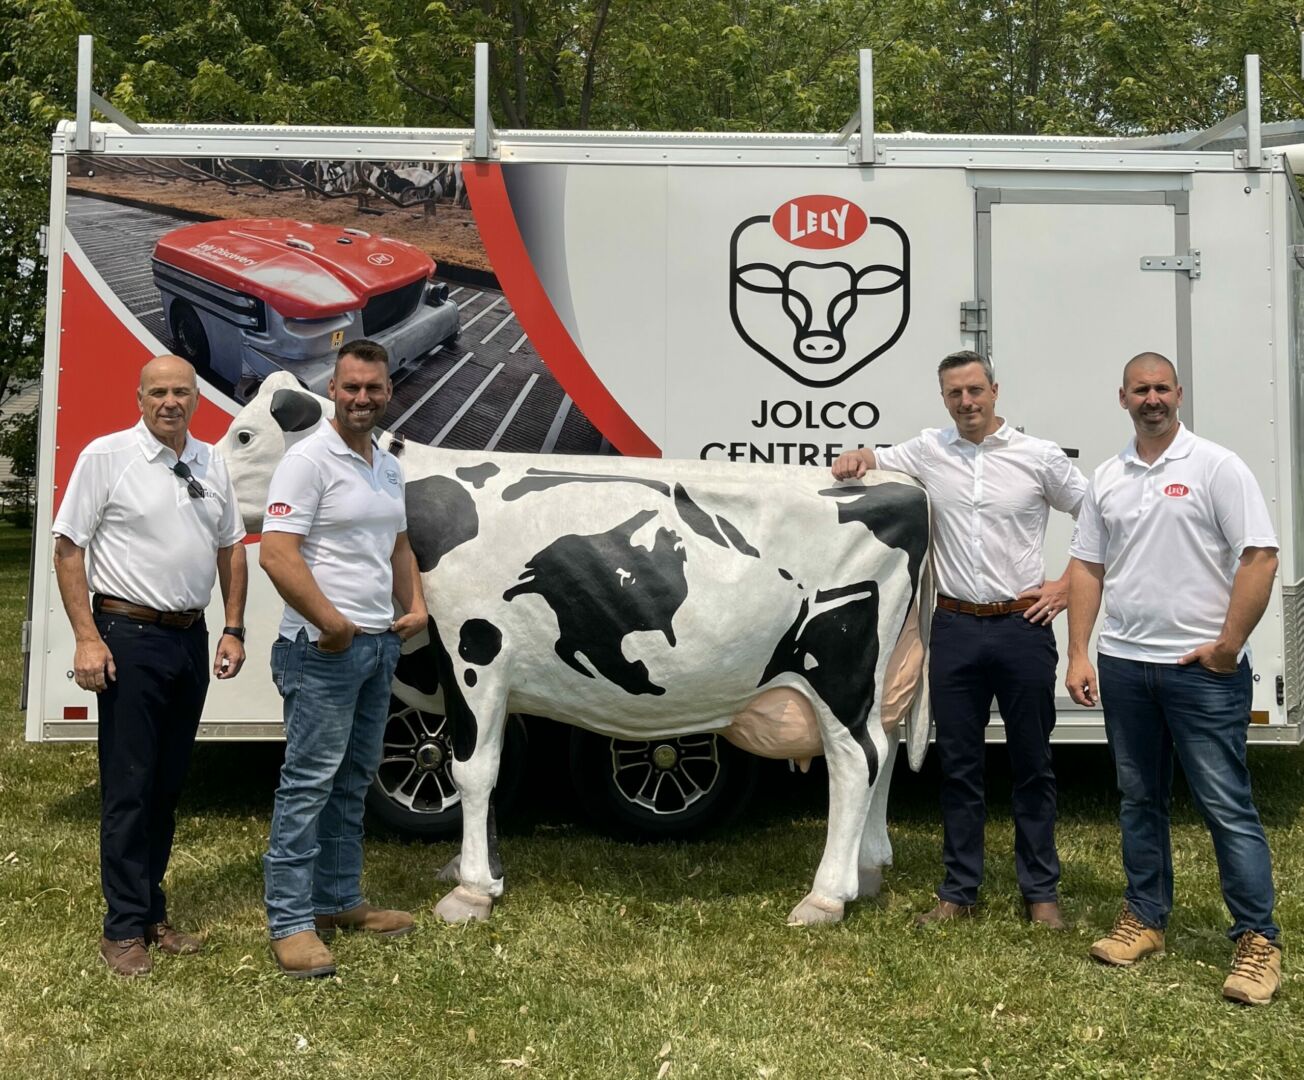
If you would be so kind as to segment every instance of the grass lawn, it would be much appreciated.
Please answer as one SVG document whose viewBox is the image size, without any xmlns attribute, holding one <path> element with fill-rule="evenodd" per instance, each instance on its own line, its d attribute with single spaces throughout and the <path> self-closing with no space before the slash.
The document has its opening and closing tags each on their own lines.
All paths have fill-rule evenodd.
<svg viewBox="0 0 1304 1080">
<path fill-rule="evenodd" d="M 992 808 L 985 908 L 970 924 L 924 933 L 911 930 L 911 916 L 929 904 L 940 866 L 935 773 L 898 772 L 891 816 L 897 860 L 879 901 L 855 904 L 842 926 L 817 932 L 787 928 L 784 915 L 808 889 L 823 843 L 823 782 L 774 770 L 753 811 L 724 836 L 692 844 L 639 846 L 604 840 L 561 800 L 540 798 L 505 824 L 502 847 L 509 892 L 489 924 L 464 928 L 439 926 L 430 909 L 443 890 L 432 877 L 454 848 L 378 838 L 368 844 L 367 883 L 371 898 L 418 912 L 418 932 L 396 942 L 338 940 L 339 977 L 304 984 L 279 977 L 268 954 L 261 905 L 261 864 L 277 762 L 274 746 L 204 746 L 196 752 L 168 884 L 174 919 L 208 938 L 202 957 L 160 959 L 151 978 L 126 983 L 109 974 L 95 954 L 100 922 L 95 751 L 91 745 L 28 745 L 18 708 L 28 535 L 3 525 L 0 537 L 0 1075 L 6 1077 L 445 1077 L 722 1078 L 954 1076 L 1295 1077 L 1304 1074 L 1304 967 L 1288 951 L 1304 918 L 1298 886 L 1304 872 L 1303 753 L 1263 749 L 1252 756 L 1258 801 L 1274 852 L 1280 917 L 1287 934 L 1287 982 L 1272 1008 L 1250 1010 L 1223 1003 L 1218 993 L 1231 952 L 1209 838 L 1182 796 L 1174 834 L 1178 895 L 1166 955 L 1127 971 L 1103 970 L 1085 952 L 1117 911 L 1122 884 L 1108 757 L 1099 749 L 1060 750 L 1062 890 L 1071 931 L 1057 936 L 1022 923 L 1013 872 L 1007 777 L 999 749 L 991 757 Z"/>
</svg>

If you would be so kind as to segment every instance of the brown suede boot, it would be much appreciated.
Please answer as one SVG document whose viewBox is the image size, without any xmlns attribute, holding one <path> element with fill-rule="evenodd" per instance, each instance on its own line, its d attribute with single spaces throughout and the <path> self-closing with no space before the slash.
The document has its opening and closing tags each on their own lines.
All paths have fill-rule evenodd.
<svg viewBox="0 0 1304 1080">
<path fill-rule="evenodd" d="M 1165 939 L 1163 931 L 1146 926 L 1124 905 L 1109 934 L 1092 945 L 1090 955 L 1101 962 L 1116 966 L 1129 966 L 1149 955 L 1162 955 L 1165 947 Z"/>
<path fill-rule="evenodd" d="M 278 939 L 270 939 L 271 950 L 282 973 L 292 978 L 310 978 L 330 975 L 336 973 L 336 966 L 332 954 L 313 930 L 306 930 Z"/>
<path fill-rule="evenodd" d="M 160 922 L 147 927 L 145 937 L 147 943 L 170 955 L 192 955 L 201 951 L 202 943 L 198 938 L 175 929 L 168 922 Z"/>
<path fill-rule="evenodd" d="M 959 905 L 949 901 L 938 899 L 937 904 L 927 912 L 915 917 L 914 924 L 917 928 L 921 928 L 950 921 L 972 917 L 975 912 L 975 905 Z"/>
<path fill-rule="evenodd" d="M 1026 914 L 1029 921 L 1034 924 L 1042 925 L 1053 931 L 1063 931 L 1067 929 L 1057 901 L 1026 903 Z"/>
<path fill-rule="evenodd" d="M 329 915 L 316 915 L 315 920 L 318 935 L 324 940 L 331 940 L 337 930 L 348 932 L 357 931 L 370 933 L 386 937 L 397 937 L 409 933 L 414 927 L 413 915 L 405 911 L 377 908 L 365 902 L 348 910 Z"/>
<path fill-rule="evenodd" d="M 1250 1005 L 1265 1005 L 1270 1003 L 1281 984 L 1281 952 L 1270 940 L 1254 931 L 1247 931 L 1238 938 L 1231 971 L 1223 985 L 1222 994 L 1226 999 Z"/>
<path fill-rule="evenodd" d="M 153 962 L 146 947 L 144 939 L 139 937 L 120 940 L 112 940 L 102 936 L 99 949 L 100 955 L 111 971 L 120 976 L 129 978 L 147 975 L 152 971 Z"/>
</svg>

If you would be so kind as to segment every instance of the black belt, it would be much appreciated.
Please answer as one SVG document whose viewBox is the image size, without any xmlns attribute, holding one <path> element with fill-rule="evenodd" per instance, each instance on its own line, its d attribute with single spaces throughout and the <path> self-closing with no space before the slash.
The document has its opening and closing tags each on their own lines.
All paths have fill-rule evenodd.
<svg viewBox="0 0 1304 1080">
<path fill-rule="evenodd" d="M 189 610 L 177 612 L 161 611 L 115 597 L 96 594 L 92 605 L 94 613 L 105 612 L 124 616 L 134 621 L 174 628 L 187 629 L 191 627 L 203 617 L 203 610 Z"/>
</svg>

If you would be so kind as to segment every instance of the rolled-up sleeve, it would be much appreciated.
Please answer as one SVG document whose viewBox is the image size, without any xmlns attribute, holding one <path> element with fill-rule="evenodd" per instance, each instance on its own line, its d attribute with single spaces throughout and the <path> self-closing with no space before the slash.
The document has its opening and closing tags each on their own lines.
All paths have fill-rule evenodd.
<svg viewBox="0 0 1304 1080">
<path fill-rule="evenodd" d="M 878 468 L 901 472 L 918 480 L 922 478 L 926 468 L 924 438 L 920 435 L 893 446 L 873 450 Z"/>
<path fill-rule="evenodd" d="M 1077 517 L 1088 488 L 1087 480 L 1061 447 L 1050 444 L 1043 460 L 1043 487 L 1047 501 L 1055 509 Z"/>
</svg>

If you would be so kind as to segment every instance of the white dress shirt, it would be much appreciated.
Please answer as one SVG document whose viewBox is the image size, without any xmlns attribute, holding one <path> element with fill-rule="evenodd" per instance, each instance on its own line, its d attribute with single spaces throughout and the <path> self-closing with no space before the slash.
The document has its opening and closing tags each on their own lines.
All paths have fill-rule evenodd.
<svg viewBox="0 0 1304 1080">
<path fill-rule="evenodd" d="M 345 616 L 365 631 L 375 633 L 388 629 L 394 619 L 392 556 L 398 533 L 406 531 L 403 473 L 397 459 L 372 443 L 372 464 L 348 446 L 330 424 L 324 421 L 314 433 L 290 448 L 276 468 L 270 483 L 263 532 L 290 532 L 304 537 L 300 551 L 322 594 Z M 286 604 L 279 633 L 292 640 L 302 628 L 315 643 L 321 631 Z"/>
<path fill-rule="evenodd" d="M 1278 548 L 1277 536 L 1260 488 L 1248 467 L 1232 451 L 1194 435 L 1182 425 L 1172 444 L 1150 465 L 1137 456 L 1135 440 L 1096 469 L 1070 546 L 1073 557 L 1105 566 L 1103 601 L 1106 613 L 1098 641 L 1099 652 L 1113 657 L 1172 664 L 1197 647 L 1216 640 L 1221 632 L 1240 555 L 1249 547 Z"/>
<path fill-rule="evenodd" d="M 1011 599 L 1045 582 L 1043 548 L 1050 507 L 1076 516 L 1088 483 L 1057 444 L 1022 433 L 1005 422 L 978 445 L 960 436 L 956 428 L 928 429 L 904 443 L 874 451 L 879 467 L 906 473 L 924 485 L 930 501 L 934 563 L 938 592 L 945 596 L 977 604 Z"/>
<path fill-rule="evenodd" d="M 80 453 L 51 530 L 86 550 L 88 583 L 93 593 L 119 598 L 162 611 L 198 610 L 207 607 L 216 577 L 216 552 L 240 541 L 245 535 L 235 494 L 223 457 L 214 447 L 187 435 L 180 458 L 203 489 L 203 497 L 191 497 L 186 482 L 171 471 L 179 458 L 150 433 L 142 420 L 134 427 L 95 439 Z"/>
</svg>

